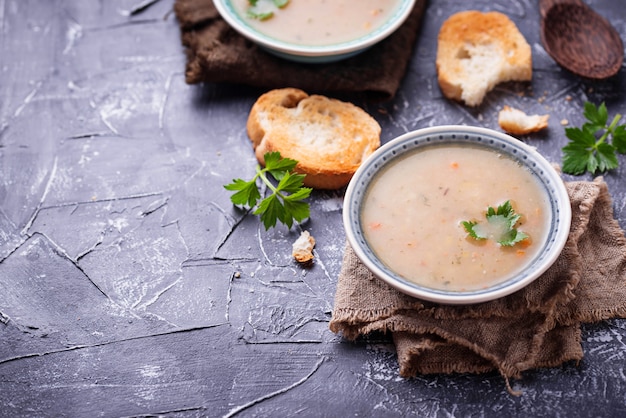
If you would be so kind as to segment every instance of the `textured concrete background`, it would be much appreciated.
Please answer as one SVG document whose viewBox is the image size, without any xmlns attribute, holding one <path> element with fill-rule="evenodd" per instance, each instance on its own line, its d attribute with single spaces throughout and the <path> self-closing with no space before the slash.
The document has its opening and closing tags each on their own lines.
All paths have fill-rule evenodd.
<svg viewBox="0 0 626 418">
<path fill-rule="evenodd" d="M 350 344 L 328 331 L 328 325 L 345 240 L 341 220 L 343 192 L 313 192 L 311 219 L 290 231 L 282 226 L 266 232 L 256 217 L 234 209 L 223 186 L 233 178 L 251 176 L 256 163 L 244 128 L 249 108 L 263 91 L 242 86 L 184 84 L 185 57 L 170 0 L 162 0 L 131 14 L 139 0 L 0 0 L 0 416 L 324 416 L 617 416 L 626 414 L 626 321 L 616 320 L 583 327 L 584 361 L 561 368 L 531 372 L 511 385 L 525 393 L 520 397 L 509 396 L 500 375 L 423 376 L 408 380 L 399 377 L 393 344 L 382 335 Z M 395 99 L 384 103 L 356 102 L 381 122 L 383 143 L 408 130 L 442 124 L 469 124 L 497 129 L 497 112 L 505 103 L 532 113 L 551 113 L 549 130 L 523 139 L 557 164 L 566 141 L 561 119 L 580 125 L 584 101 L 606 102 L 610 113 L 626 113 L 626 70 L 613 79 L 599 82 L 586 81 L 559 68 L 540 45 L 537 3 L 530 0 L 431 0 L 406 78 Z M 504 11 L 515 21 L 533 48 L 534 81 L 501 85 L 476 110 L 444 100 L 437 85 L 434 61 L 438 28 L 451 13 L 466 9 Z M 616 218 L 626 228 L 626 158 L 620 157 L 621 167 L 605 177 L 615 201 Z M 315 264 L 307 270 L 295 264 L 290 256 L 291 245 L 304 228 L 317 239 Z M 596 0 L 587 2 L 611 20 L 626 40 L 626 17 L 619 2 Z"/>
</svg>

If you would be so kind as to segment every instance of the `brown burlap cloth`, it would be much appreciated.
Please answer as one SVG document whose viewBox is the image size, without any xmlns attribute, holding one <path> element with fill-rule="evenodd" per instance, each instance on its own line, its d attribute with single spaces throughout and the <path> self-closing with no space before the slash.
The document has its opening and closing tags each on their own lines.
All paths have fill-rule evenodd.
<svg viewBox="0 0 626 418">
<path fill-rule="evenodd" d="M 420 26 L 427 0 L 418 0 L 411 14 L 405 23 L 389 37 L 361 54 L 339 62 L 324 64 L 300 64 L 276 57 L 266 52 L 234 31 L 219 15 L 211 0 L 176 0 L 174 10 L 181 29 L 182 42 L 186 49 L 187 61 L 185 76 L 188 84 L 204 82 L 224 82 L 268 88 L 296 87 L 308 92 L 362 93 L 372 100 L 387 100 L 394 96 L 405 73 Z"/>
<path fill-rule="evenodd" d="M 523 372 L 530 369 L 557 366 L 569 361 L 583 359 L 580 324 L 626 316 L 626 240 L 623 232 L 613 215 L 612 200 L 606 184 L 601 177 L 592 181 L 566 182 L 572 208 L 572 225 L 566 246 L 553 266 L 528 287 L 501 299 L 474 305 L 441 305 L 416 299 L 399 292 L 377 278 L 359 261 L 351 248 L 347 244 L 338 281 L 330 329 L 350 340 L 377 330 L 391 333 L 397 350 L 400 373 L 404 377 L 435 373 L 479 373 L 496 370 L 503 375 L 510 391 L 509 378 L 520 378 Z"/>
</svg>

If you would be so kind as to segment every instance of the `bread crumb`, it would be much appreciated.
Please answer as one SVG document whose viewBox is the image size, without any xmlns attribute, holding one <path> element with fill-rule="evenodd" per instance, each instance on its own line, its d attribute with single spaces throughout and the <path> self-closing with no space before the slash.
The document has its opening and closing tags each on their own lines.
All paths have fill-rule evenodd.
<svg viewBox="0 0 626 418">
<path fill-rule="evenodd" d="M 315 245 L 315 241 L 314 237 L 310 235 L 309 231 L 303 231 L 298 239 L 293 243 L 292 248 L 292 255 L 298 263 L 308 263 L 312 261 L 314 257 L 313 252 L 312 252 Z"/>
<path fill-rule="evenodd" d="M 562 119 L 560 122 L 561 125 L 565 126 L 569 124 L 569 121 L 566 119 Z"/>
<path fill-rule="evenodd" d="M 528 115 L 522 111 L 505 105 L 498 115 L 498 122 L 501 128 L 508 133 L 520 135 L 526 134 L 544 129 L 548 126 L 549 115 Z"/>
</svg>

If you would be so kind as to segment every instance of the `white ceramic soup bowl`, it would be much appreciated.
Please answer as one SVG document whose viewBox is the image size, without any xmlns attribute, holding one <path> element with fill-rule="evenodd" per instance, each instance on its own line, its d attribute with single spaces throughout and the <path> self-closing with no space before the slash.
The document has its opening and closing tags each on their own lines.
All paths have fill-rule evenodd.
<svg viewBox="0 0 626 418">
<path fill-rule="evenodd" d="M 248 39 L 254 42 L 267 51 L 277 56 L 293 61 L 304 63 L 325 63 L 337 61 L 351 57 L 364 51 L 392 34 L 409 17 L 416 0 L 400 0 L 398 6 L 381 25 L 373 27 L 370 31 L 356 38 L 335 43 L 330 43 L 319 45 L 311 45 L 284 41 L 275 36 L 270 36 L 257 29 L 246 13 L 239 12 L 234 0 L 213 0 L 214 5 L 224 20 L 235 30 Z"/>
<path fill-rule="evenodd" d="M 396 138 L 385 144 L 363 162 L 348 185 L 345 196 L 343 211 L 343 220 L 348 241 L 357 256 L 375 276 L 402 292 L 419 299 L 445 304 L 470 304 L 488 301 L 506 296 L 530 284 L 549 268 L 559 256 L 568 238 L 571 220 L 571 210 L 569 198 L 564 184 L 559 174 L 550 163 L 533 148 L 510 136 L 490 129 L 466 126 L 440 126 L 413 131 Z M 532 240 L 532 246 L 539 246 L 532 257 L 522 269 L 508 278 L 475 290 L 446 290 L 418 284 L 397 273 L 380 259 L 368 241 L 362 216 L 363 205 L 374 179 L 379 175 L 387 175 L 391 163 L 413 152 L 424 151 L 436 146 L 453 144 L 488 149 L 517 162 L 530 173 L 530 178 L 535 178 L 543 192 L 547 215 L 542 232 L 546 237 L 538 242 Z M 498 176 L 485 167 L 485 176 Z"/>
</svg>

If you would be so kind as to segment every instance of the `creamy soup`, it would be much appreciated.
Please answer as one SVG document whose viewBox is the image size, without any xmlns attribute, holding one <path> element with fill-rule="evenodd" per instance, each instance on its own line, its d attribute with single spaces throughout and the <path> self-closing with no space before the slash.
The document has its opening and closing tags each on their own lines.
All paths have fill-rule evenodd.
<svg viewBox="0 0 626 418">
<path fill-rule="evenodd" d="M 537 179 L 517 162 L 488 149 L 462 145 L 440 145 L 422 149 L 392 162 L 373 181 L 365 195 L 361 216 L 365 237 L 373 251 L 389 268 L 408 280 L 429 288 L 457 291 L 477 290 L 505 280 L 522 269 L 535 257 L 548 231 L 550 213 L 547 194 Z M 465 221 L 484 222 L 488 207 L 494 208 L 509 200 L 516 213 L 522 215 L 515 226 L 518 231 L 528 234 L 528 238 L 512 246 L 503 246 L 494 239 L 477 240 L 469 236 L 461 222 Z"/>
<path fill-rule="evenodd" d="M 350 41 L 358 38 L 383 24 L 399 5 L 399 0 L 291 0 L 282 8 L 277 8 L 271 0 L 259 0 L 255 6 L 251 7 L 249 0 L 233 0 L 233 3 L 240 14 L 248 23 L 262 33 L 282 41 L 299 44 L 318 46 Z M 271 12 L 271 17 L 261 17 L 266 14 Z"/>
</svg>

